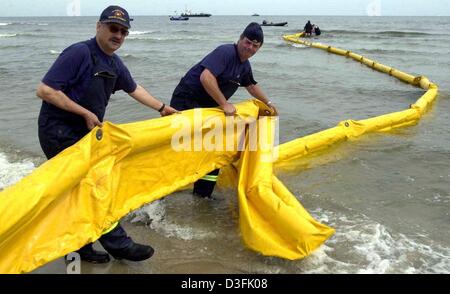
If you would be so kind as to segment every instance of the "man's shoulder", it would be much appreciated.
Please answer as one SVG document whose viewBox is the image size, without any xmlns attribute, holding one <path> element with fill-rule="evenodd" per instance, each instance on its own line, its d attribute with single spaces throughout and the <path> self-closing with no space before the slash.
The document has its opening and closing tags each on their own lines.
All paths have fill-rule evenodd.
<svg viewBox="0 0 450 294">
<path fill-rule="evenodd" d="M 66 55 L 69 54 L 79 56 L 86 56 L 90 55 L 90 50 L 86 41 L 81 41 L 83 42 L 78 42 L 71 45 L 65 49 L 65 50 L 61 53 Z"/>
<path fill-rule="evenodd" d="M 69 49 L 74 50 L 89 51 L 89 47 L 88 44 L 89 40 L 87 41 L 81 41 L 73 44 L 66 48 L 67 51 Z"/>
<path fill-rule="evenodd" d="M 217 50 L 227 52 L 234 52 L 235 50 L 235 45 L 233 44 L 224 44 L 219 46 L 215 49 Z"/>
<path fill-rule="evenodd" d="M 233 58 L 236 56 L 236 52 L 235 45 L 233 44 L 225 44 L 217 47 L 213 52 L 222 56 L 229 58 Z"/>
</svg>

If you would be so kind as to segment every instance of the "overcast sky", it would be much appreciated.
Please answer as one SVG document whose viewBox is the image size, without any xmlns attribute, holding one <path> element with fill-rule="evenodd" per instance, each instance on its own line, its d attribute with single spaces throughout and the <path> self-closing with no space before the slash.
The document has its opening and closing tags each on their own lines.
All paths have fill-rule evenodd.
<svg viewBox="0 0 450 294">
<path fill-rule="evenodd" d="M 313 1 L 309 0 L 194 0 L 126 0 L 121 1 L 89 0 L 0 0 L 1 7 L 0 16 L 68 16 L 79 15 L 84 16 L 99 15 L 106 6 L 113 4 L 117 4 L 125 8 L 132 15 L 171 15 L 175 10 L 179 13 L 187 9 L 197 12 L 206 12 L 216 15 L 249 15 L 255 13 L 262 15 L 377 15 L 386 16 L 399 15 L 450 16 L 450 0 L 317 0 Z"/>
</svg>

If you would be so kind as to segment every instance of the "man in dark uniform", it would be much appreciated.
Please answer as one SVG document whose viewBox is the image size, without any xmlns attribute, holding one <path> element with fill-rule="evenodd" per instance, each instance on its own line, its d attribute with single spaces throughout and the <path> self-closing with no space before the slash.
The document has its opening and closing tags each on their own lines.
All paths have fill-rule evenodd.
<svg viewBox="0 0 450 294">
<path fill-rule="evenodd" d="M 48 159 L 52 158 L 66 148 L 77 142 L 96 126 L 101 126 L 110 95 L 116 91 L 123 90 L 135 99 L 143 104 L 160 112 L 161 116 L 173 114 L 176 110 L 156 99 L 142 87 L 136 84 L 127 68 L 114 52 L 119 49 L 124 41 L 130 27 L 130 19 L 126 10 L 118 6 L 109 6 L 102 13 L 96 27 L 96 37 L 89 40 L 71 45 L 62 52 L 43 79 L 37 90 L 37 96 L 43 100 L 38 121 L 40 145 Z M 152 247 L 135 243 L 126 233 L 127 232 L 117 223 L 98 239 L 103 246 L 115 259 L 125 259 L 135 261 L 145 260 L 153 255 L 154 251 Z M 81 260 L 97 263 L 104 263 L 110 260 L 109 255 L 104 252 L 94 250 L 92 244 L 88 244 L 77 251 L 80 255 Z"/>
<path fill-rule="evenodd" d="M 321 35 L 321 31 L 319 27 L 316 25 L 314 27 L 314 34 L 317 36 Z"/>
<path fill-rule="evenodd" d="M 262 28 L 258 23 L 252 22 L 247 26 L 236 44 L 227 44 L 219 46 L 191 68 L 181 80 L 175 89 L 172 96 L 171 102 L 171 106 L 179 110 L 183 110 L 195 108 L 215 107 L 220 106 L 226 115 L 234 115 L 236 111 L 235 106 L 227 101 L 237 90 L 239 86 L 245 87 L 249 94 L 260 100 L 271 108 L 272 114 L 276 115 L 277 111 L 272 103 L 257 84 L 253 77 L 252 70 L 249 60 L 262 46 L 264 38 Z M 211 197 L 217 178 L 219 171 L 218 169 L 205 176 L 194 184 L 194 194 L 203 197 Z"/>
<path fill-rule="evenodd" d="M 313 29 L 311 22 L 310 24 L 310 20 L 307 20 L 309 21 L 305 24 L 304 28 L 305 34 L 305 36 L 311 36 L 312 31 L 312 27 Z"/>
</svg>

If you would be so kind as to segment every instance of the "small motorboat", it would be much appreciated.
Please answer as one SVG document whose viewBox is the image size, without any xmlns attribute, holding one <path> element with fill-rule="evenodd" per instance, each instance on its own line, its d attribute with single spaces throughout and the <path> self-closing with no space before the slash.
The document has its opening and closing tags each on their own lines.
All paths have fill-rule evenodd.
<svg viewBox="0 0 450 294">
<path fill-rule="evenodd" d="M 288 24 L 288 22 L 282 22 L 276 23 L 270 22 L 270 23 L 266 21 L 263 21 L 261 25 L 262 26 L 284 26 Z"/>
<path fill-rule="evenodd" d="M 185 21 L 189 20 L 189 17 L 181 16 L 170 16 L 170 20 L 173 21 Z"/>
<path fill-rule="evenodd" d="M 181 16 L 188 17 L 209 17 L 212 15 L 209 13 L 202 13 L 204 12 L 198 13 L 193 13 L 189 11 L 185 11 L 187 12 L 181 14 Z"/>
</svg>

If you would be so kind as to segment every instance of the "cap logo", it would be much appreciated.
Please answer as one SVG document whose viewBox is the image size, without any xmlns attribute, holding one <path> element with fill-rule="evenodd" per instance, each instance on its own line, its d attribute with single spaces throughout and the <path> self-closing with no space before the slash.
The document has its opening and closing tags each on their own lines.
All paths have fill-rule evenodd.
<svg viewBox="0 0 450 294">
<path fill-rule="evenodd" d="M 108 17 L 108 19 L 118 19 L 122 21 L 125 21 L 126 23 L 126 19 L 124 17 L 124 12 L 120 10 L 116 10 L 118 9 L 112 11 L 113 15 Z"/>
</svg>

